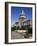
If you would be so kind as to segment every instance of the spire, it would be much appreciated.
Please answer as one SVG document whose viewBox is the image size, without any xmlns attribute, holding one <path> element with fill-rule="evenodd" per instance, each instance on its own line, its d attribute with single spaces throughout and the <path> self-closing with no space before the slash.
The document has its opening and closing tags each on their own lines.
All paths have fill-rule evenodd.
<svg viewBox="0 0 37 46">
<path fill-rule="evenodd" d="M 23 9 L 20 14 L 20 18 L 26 18 L 24 11 Z"/>
<path fill-rule="evenodd" d="M 22 10 L 22 14 L 24 14 L 24 10 Z"/>
</svg>

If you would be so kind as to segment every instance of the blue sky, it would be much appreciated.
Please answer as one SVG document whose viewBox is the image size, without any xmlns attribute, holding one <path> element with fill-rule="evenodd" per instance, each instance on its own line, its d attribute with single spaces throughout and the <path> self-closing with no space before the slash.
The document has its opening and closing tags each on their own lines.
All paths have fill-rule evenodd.
<svg viewBox="0 0 37 46">
<path fill-rule="evenodd" d="M 23 10 L 25 11 L 23 12 L 27 15 L 24 16 L 26 16 L 28 20 L 32 19 L 32 8 L 30 7 L 13 7 L 12 5 L 11 10 L 11 23 L 15 23 L 18 19 L 19 15 L 22 11 Z"/>
</svg>

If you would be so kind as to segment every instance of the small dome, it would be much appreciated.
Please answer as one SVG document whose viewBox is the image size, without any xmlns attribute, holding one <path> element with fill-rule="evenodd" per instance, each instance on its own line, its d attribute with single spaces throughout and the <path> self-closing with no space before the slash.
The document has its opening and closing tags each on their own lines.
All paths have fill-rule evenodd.
<svg viewBox="0 0 37 46">
<path fill-rule="evenodd" d="M 20 16 L 25 15 L 24 10 L 21 10 L 23 11 L 19 14 L 22 15 Z"/>
<path fill-rule="evenodd" d="M 22 12 L 20 14 L 20 18 L 26 18 L 24 11 L 23 9 Z"/>
</svg>

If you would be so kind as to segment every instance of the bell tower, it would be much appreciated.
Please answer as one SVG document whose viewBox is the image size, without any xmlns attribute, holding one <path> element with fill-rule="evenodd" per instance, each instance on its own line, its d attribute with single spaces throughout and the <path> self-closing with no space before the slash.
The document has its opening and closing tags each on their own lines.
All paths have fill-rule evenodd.
<svg viewBox="0 0 37 46">
<path fill-rule="evenodd" d="M 19 16 L 19 26 L 21 27 L 22 26 L 24 21 L 26 21 L 26 17 L 24 11 L 23 9 Z"/>
</svg>

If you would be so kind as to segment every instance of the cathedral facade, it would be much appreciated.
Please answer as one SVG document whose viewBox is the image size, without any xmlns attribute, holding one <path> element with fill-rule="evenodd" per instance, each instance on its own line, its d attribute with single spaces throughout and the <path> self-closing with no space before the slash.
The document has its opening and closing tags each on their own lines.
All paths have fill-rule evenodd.
<svg viewBox="0 0 37 46">
<path fill-rule="evenodd" d="M 29 25 L 31 29 L 32 27 L 32 20 L 27 20 L 26 16 L 23 10 L 22 11 L 19 15 L 18 21 L 16 22 L 15 22 L 14 26 L 17 26 L 15 27 L 19 26 L 19 28 L 23 28 L 21 27 L 24 26 Z"/>
<path fill-rule="evenodd" d="M 30 25 L 31 28 L 32 26 L 32 20 L 27 20 L 26 16 L 23 10 L 19 15 L 18 22 L 15 23 L 15 25 L 19 26 L 21 29 L 21 26 Z"/>
</svg>

